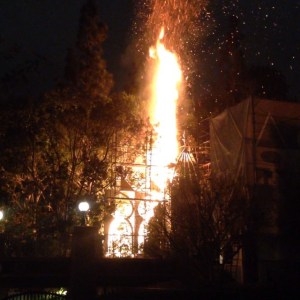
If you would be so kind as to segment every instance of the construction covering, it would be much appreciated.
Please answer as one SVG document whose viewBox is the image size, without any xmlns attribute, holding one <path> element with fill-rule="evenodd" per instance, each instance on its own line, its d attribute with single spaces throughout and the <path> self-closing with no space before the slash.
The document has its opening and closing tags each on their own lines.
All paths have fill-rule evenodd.
<svg viewBox="0 0 300 300">
<path fill-rule="evenodd" d="M 248 98 L 235 106 L 227 109 L 210 121 L 210 133 L 211 155 L 212 172 L 216 173 L 220 172 L 234 178 L 244 177 L 247 183 L 252 185 L 268 179 L 260 176 L 268 176 L 260 170 L 267 169 L 277 170 L 289 168 L 296 172 L 297 164 L 294 162 L 300 162 L 299 158 L 300 140 L 300 104 L 287 102 Z M 269 179 L 270 183 L 276 184 L 274 174 Z"/>
<path fill-rule="evenodd" d="M 252 246 L 255 251 L 248 256 L 257 259 L 260 279 L 266 280 L 270 274 L 270 269 L 282 262 L 294 264 L 299 258 L 300 245 L 299 241 L 300 229 L 299 213 L 300 207 L 300 187 L 299 183 L 300 173 L 300 103 L 295 103 L 253 98 L 248 98 L 218 115 L 210 120 L 211 169 L 214 174 L 225 174 L 234 180 L 242 177 L 252 192 L 251 202 L 253 206 L 252 221 L 256 226 L 254 231 L 255 241 Z M 274 278 L 275 282 L 279 278 Z"/>
<path fill-rule="evenodd" d="M 234 178 L 236 178 L 242 175 L 246 175 L 246 156 L 247 144 L 246 146 L 247 137 L 251 128 L 250 123 L 251 125 L 252 106 L 250 100 L 246 100 L 235 106 L 226 110 L 210 121 L 210 136 L 212 173 L 222 173 Z"/>
</svg>

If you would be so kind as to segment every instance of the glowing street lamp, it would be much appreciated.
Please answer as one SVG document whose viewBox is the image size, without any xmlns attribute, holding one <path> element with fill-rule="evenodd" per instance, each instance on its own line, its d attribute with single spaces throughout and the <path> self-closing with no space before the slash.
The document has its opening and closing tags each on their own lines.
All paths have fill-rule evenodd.
<svg viewBox="0 0 300 300">
<path fill-rule="evenodd" d="M 78 207 L 79 211 L 83 212 L 87 212 L 88 211 L 90 207 L 88 202 L 87 201 L 83 201 L 79 203 Z"/>
<path fill-rule="evenodd" d="M 78 204 L 78 208 L 79 210 L 82 214 L 81 225 L 84 226 L 86 225 L 86 215 L 90 207 L 89 203 L 86 201 L 82 201 Z"/>
<path fill-rule="evenodd" d="M 0 220 L 1 222 L 4 218 L 4 212 L 1 208 L 0 210 Z"/>
</svg>

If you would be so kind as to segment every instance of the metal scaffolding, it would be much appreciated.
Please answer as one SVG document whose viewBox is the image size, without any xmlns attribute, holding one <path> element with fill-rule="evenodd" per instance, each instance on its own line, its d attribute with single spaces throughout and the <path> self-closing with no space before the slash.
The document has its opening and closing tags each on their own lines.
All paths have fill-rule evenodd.
<svg viewBox="0 0 300 300">
<path fill-rule="evenodd" d="M 105 252 L 108 257 L 123 256 L 136 257 L 142 255 L 146 229 L 145 223 L 151 210 L 160 201 L 153 198 L 152 190 L 154 187 L 151 179 L 152 157 L 152 133 L 150 130 L 146 135 L 142 151 L 137 155 L 133 145 L 120 145 L 117 133 L 114 137 L 113 145 L 110 157 L 110 166 L 112 182 L 110 186 L 106 191 L 106 199 L 110 202 L 114 203 L 116 210 L 104 226 L 105 239 L 104 244 Z"/>
</svg>

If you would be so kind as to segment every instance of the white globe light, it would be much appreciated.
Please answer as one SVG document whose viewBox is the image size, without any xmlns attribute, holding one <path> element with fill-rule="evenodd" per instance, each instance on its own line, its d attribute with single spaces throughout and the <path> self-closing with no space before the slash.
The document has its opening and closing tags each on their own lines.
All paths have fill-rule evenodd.
<svg viewBox="0 0 300 300">
<path fill-rule="evenodd" d="M 80 202 L 78 206 L 79 211 L 84 212 L 88 211 L 90 206 L 89 207 L 89 203 L 85 201 L 81 202 Z"/>
<path fill-rule="evenodd" d="M 4 214 L 3 210 L 0 210 L 0 221 L 4 218 Z"/>
</svg>

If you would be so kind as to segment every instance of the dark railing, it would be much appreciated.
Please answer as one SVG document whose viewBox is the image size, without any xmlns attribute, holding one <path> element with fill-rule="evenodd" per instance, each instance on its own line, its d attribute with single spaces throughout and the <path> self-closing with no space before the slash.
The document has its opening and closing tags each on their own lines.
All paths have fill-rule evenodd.
<svg viewBox="0 0 300 300">
<path fill-rule="evenodd" d="M 65 297 L 67 296 L 54 293 L 44 292 L 25 292 L 23 293 L 15 294 L 7 297 L 1 300 L 49 300 L 62 300 L 67 298 Z"/>
</svg>

